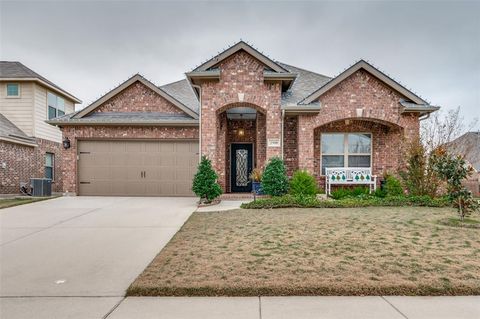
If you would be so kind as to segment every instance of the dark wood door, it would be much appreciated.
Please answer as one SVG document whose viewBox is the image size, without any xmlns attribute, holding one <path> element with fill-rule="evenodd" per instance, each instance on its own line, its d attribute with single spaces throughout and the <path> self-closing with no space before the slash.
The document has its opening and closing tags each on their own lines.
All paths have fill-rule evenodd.
<svg viewBox="0 0 480 319">
<path fill-rule="evenodd" d="M 231 169 L 230 173 L 231 177 L 231 192 L 250 192 L 252 188 L 250 177 L 253 167 L 253 144 L 231 144 Z"/>
</svg>

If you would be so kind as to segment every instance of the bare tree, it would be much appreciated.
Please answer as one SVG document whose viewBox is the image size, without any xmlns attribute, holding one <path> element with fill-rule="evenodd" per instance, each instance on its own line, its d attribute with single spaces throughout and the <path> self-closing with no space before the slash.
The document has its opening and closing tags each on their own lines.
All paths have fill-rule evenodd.
<svg viewBox="0 0 480 319">
<path fill-rule="evenodd" d="M 447 146 L 454 149 L 455 145 L 450 145 L 448 144 L 463 134 L 474 128 L 478 120 L 476 117 L 467 125 L 465 122 L 463 117 L 460 112 L 460 106 L 455 109 L 446 111 L 439 111 L 434 113 L 426 120 L 422 122 L 421 129 L 421 140 L 425 147 L 428 153 L 441 146 Z"/>
</svg>

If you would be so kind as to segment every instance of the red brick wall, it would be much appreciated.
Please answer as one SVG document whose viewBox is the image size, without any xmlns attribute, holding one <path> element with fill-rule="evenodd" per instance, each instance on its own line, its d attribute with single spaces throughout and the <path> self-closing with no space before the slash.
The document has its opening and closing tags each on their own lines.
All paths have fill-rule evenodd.
<svg viewBox="0 0 480 319">
<path fill-rule="evenodd" d="M 298 139 L 299 167 L 308 170 L 313 173 L 320 179 L 319 172 L 319 131 L 324 130 L 346 131 L 360 129 L 364 131 L 371 129 L 379 144 L 374 145 L 374 174 L 380 175 L 385 169 L 395 171 L 403 165 L 403 155 L 401 151 L 406 144 L 419 134 L 419 124 L 418 117 L 414 115 L 401 115 L 399 101 L 403 96 L 385 85 L 367 72 L 359 70 L 319 98 L 323 110 L 317 115 L 312 116 L 302 115 L 298 117 Z M 345 119 L 361 119 L 364 127 L 357 127 L 345 125 Z M 371 121 L 381 124 L 386 127 L 382 129 L 379 125 L 367 124 Z M 357 109 L 364 109 L 361 117 L 357 117 Z M 327 123 L 336 122 L 333 127 L 323 127 Z M 384 131 L 391 128 L 388 134 Z M 324 128 L 316 130 L 319 126 Z"/>
<path fill-rule="evenodd" d="M 298 168 L 298 154 L 297 125 L 298 120 L 297 116 L 288 116 L 284 118 L 284 160 L 287 170 L 287 174 L 291 177 Z"/>
<path fill-rule="evenodd" d="M 280 84 L 266 84 L 263 77 L 264 65 L 246 52 L 240 51 L 220 63 L 220 81 L 206 82 L 202 84 L 202 153 L 213 160 L 214 167 L 219 175 L 219 181 L 221 185 L 226 185 L 225 139 L 225 126 L 221 127 L 221 119 L 218 115 L 231 107 L 240 106 L 253 107 L 266 116 L 259 116 L 259 123 L 265 123 L 265 130 L 258 124 L 258 141 L 257 150 L 259 152 L 258 165 L 264 162 L 263 158 L 269 158 L 273 156 L 280 156 L 280 147 L 266 147 L 266 138 L 280 138 L 280 128 L 281 118 L 280 103 L 281 89 Z"/>
<path fill-rule="evenodd" d="M 62 145 L 59 143 L 37 138 L 38 147 L 32 147 L 1 141 L 0 142 L 0 194 L 19 194 L 19 187 L 21 182 L 29 182 L 30 178 L 43 178 L 45 175 L 45 152 L 54 153 L 54 180 L 52 184 L 52 191 L 57 192 L 62 192 Z M 6 163 L 6 168 L 2 168 L 2 163 Z"/>
<path fill-rule="evenodd" d="M 77 144 L 79 139 L 169 139 L 198 139 L 198 127 L 134 127 L 100 126 L 69 126 L 62 128 L 63 136 L 69 138 L 71 142 L 71 148 L 63 151 L 63 157 L 64 161 L 63 170 L 63 186 L 64 192 L 77 193 L 76 177 L 77 167 Z"/>
<path fill-rule="evenodd" d="M 93 112 L 158 112 L 174 114 L 184 114 L 184 112 L 174 105 L 140 82 L 137 81 L 116 95 L 105 102 Z"/>
</svg>

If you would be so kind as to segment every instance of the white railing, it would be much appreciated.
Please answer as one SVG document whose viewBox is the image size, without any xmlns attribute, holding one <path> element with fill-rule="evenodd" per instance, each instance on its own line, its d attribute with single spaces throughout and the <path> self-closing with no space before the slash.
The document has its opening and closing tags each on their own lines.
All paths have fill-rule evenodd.
<svg viewBox="0 0 480 319">
<path fill-rule="evenodd" d="M 333 168 L 325 168 L 325 182 L 327 194 L 331 196 L 331 185 L 368 185 L 369 187 L 370 193 L 376 190 L 376 176 L 372 174 L 372 169 L 363 167 L 337 167 Z"/>
</svg>

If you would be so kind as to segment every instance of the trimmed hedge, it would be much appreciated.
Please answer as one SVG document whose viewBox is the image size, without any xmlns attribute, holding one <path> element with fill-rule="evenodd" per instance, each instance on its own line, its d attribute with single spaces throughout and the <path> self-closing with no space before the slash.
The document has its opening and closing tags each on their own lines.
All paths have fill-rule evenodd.
<svg viewBox="0 0 480 319">
<path fill-rule="evenodd" d="M 428 196 L 389 196 L 384 198 L 380 198 L 371 196 L 362 198 L 353 198 L 349 197 L 339 200 L 319 200 L 315 197 L 311 197 L 286 195 L 285 196 L 262 199 L 242 204 L 241 208 L 247 209 L 280 208 L 288 208 L 292 207 L 303 208 L 349 208 L 358 207 L 381 206 L 415 206 L 438 207 L 447 207 L 451 205 L 447 198 L 431 198 Z"/>
</svg>

